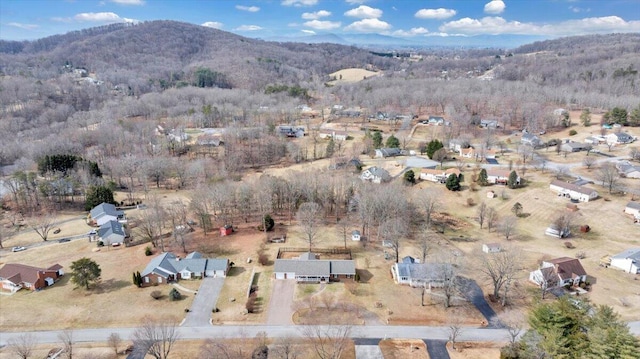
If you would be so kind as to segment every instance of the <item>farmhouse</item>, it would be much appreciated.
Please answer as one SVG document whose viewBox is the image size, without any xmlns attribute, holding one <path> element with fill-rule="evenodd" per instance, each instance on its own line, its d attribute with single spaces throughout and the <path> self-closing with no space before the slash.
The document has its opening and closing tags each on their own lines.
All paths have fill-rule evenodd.
<svg viewBox="0 0 640 359">
<path fill-rule="evenodd" d="M 56 264 L 48 268 L 41 268 L 15 263 L 9 263 L 0 269 L 0 289 L 5 292 L 14 293 L 23 288 L 31 290 L 39 290 L 52 285 L 64 274 L 62 266 Z"/>
<path fill-rule="evenodd" d="M 640 220 L 640 203 L 638 202 L 633 202 L 631 201 L 626 204 L 625 210 L 624 208 L 624 213 L 632 215 L 636 220 Z"/>
<path fill-rule="evenodd" d="M 446 170 L 442 170 L 423 168 L 420 173 L 420 179 L 434 182 L 445 183 L 447 178 L 452 174 L 459 176 L 461 172 L 456 168 L 450 168 Z"/>
<path fill-rule="evenodd" d="M 124 212 L 116 209 L 116 208 L 113 204 L 105 203 L 104 202 L 94 207 L 90 212 L 90 216 L 91 220 L 95 225 L 100 226 L 110 221 L 117 221 L 121 223 L 126 223 L 126 218 Z"/>
<path fill-rule="evenodd" d="M 390 181 L 391 179 L 389 172 L 384 169 L 374 166 L 364 170 L 360 176 L 361 180 L 365 181 L 369 181 L 373 183 L 382 183 Z"/>
<path fill-rule="evenodd" d="M 126 235 L 122 224 L 117 221 L 111 220 L 106 223 L 100 226 L 97 232 L 98 234 L 98 240 L 105 245 L 110 245 L 115 246 L 123 244 Z"/>
<path fill-rule="evenodd" d="M 509 170 L 497 169 L 489 169 L 485 172 L 487 172 L 487 179 L 488 183 L 493 184 L 507 184 L 509 177 L 509 176 L 511 172 Z M 517 176 L 516 183 L 520 183 L 520 178 L 521 177 Z"/>
<path fill-rule="evenodd" d="M 381 148 L 375 150 L 375 157 L 378 158 L 394 157 L 402 154 L 400 149 L 396 148 Z"/>
<path fill-rule="evenodd" d="M 550 189 L 558 194 L 558 196 L 566 197 L 584 202 L 588 202 L 597 198 L 598 198 L 598 192 L 592 189 L 586 187 L 571 183 L 565 182 L 558 180 L 553 180 L 550 185 Z"/>
<path fill-rule="evenodd" d="M 316 255 L 310 252 L 305 252 L 296 259 L 276 259 L 274 266 L 275 279 L 296 279 L 297 282 L 314 282 L 319 283 L 333 280 L 337 281 L 341 279 L 354 279 L 356 273 L 354 260 L 318 260 Z"/>
<path fill-rule="evenodd" d="M 147 286 L 175 281 L 182 279 L 187 279 L 207 277 L 226 277 L 230 265 L 228 259 L 212 259 L 202 258 L 201 254 L 197 252 L 189 253 L 183 260 L 172 253 L 166 252 L 154 257 L 141 273 L 142 281 L 142 286 Z"/>
<path fill-rule="evenodd" d="M 430 289 L 433 287 L 440 287 L 444 285 L 446 281 L 451 280 L 452 270 L 450 264 L 442 263 L 417 263 L 412 257 L 404 257 L 401 263 L 395 263 L 392 267 L 391 271 L 394 279 L 397 284 L 406 285 L 413 287 L 425 287 Z"/>
<path fill-rule="evenodd" d="M 566 285 L 573 286 L 577 286 L 581 283 L 587 281 L 587 274 L 583 267 L 578 259 L 565 257 L 559 258 L 547 261 L 543 261 L 539 269 L 530 272 L 529 280 L 538 285 L 545 288 L 561 287 Z"/>
<path fill-rule="evenodd" d="M 611 257 L 611 261 L 610 266 L 622 270 L 628 273 L 636 274 L 640 273 L 640 248 L 632 248 Z"/>
<path fill-rule="evenodd" d="M 335 140 L 344 141 L 347 139 L 348 135 L 349 134 L 345 131 L 327 130 L 321 130 L 319 133 L 319 137 L 323 139 L 333 138 Z"/>
</svg>

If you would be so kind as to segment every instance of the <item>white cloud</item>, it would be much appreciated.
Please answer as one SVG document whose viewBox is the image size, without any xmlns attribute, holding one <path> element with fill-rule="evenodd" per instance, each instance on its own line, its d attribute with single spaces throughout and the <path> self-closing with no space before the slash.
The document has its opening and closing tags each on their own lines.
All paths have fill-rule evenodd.
<svg viewBox="0 0 640 359">
<path fill-rule="evenodd" d="M 314 35 L 317 33 L 315 32 L 316 31 L 303 29 L 300 31 L 306 34 Z"/>
<path fill-rule="evenodd" d="M 362 4 L 368 1 L 369 0 L 345 0 L 346 2 L 347 3 L 351 5 L 357 5 Z"/>
<path fill-rule="evenodd" d="M 500 17 L 485 17 L 479 20 L 477 19 L 465 18 L 458 20 L 445 23 L 438 29 L 442 32 L 469 35 L 490 34 L 494 35 L 503 34 L 528 35 L 567 36 L 601 33 L 624 32 L 640 32 L 640 21 L 627 21 L 617 16 L 586 18 L 578 20 L 570 20 L 552 24 L 544 24 L 524 23 L 516 21 L 508 21 Z"/>
<path fill-rule="evenodd" d="M 312 20 L 304 23 L 303 25 L 317 30 L 330 30 L 338 28 L 341 26 L 341 22 L 324 21 L 318 20 Z"/>
<path fill-rule="evenodd" d="M 365 5 L 362 5 L 358 7 L 350 10 L 344 13 L 345 16 L 355 17 L 357 18 L 368 19 L 377 18 L 381 17 L 383 13 L 382 10 L 370 7 Z"/>
<path fill-rule="evenodd" d="M 259 26 L 255 25 L 242 25 L 234 29 L 236 31 L 255 31 L 262 30 L 263 28 Z"/>
<path fill-rule="evenodd" d="M 123 18 L 116 14 L 112 12 L 102 12 L 94 13 L 82 13 L 76 14 L 73 18 L 74 20 L 82 22 L 98 22 L 109 23 L 126 22 L 135 23 L 139 22 L 138 20 L 126 18 Z"/>
<path fill-rule="evenodd" d="M 257 12 L 261 9 L 259 7 L 255 6 L 251 6 L 235 5 L 236 9 L 243 11 L 252 12 Z"/>
<path fill-rule="evenodd" d="M 221 29 L 223 27 L 223 23 L 215 21 L 209 21 L 204 23 L 200 25 L 203 26 L 217 29 Z"/>
<path fill-rule="evenodd" d="M 318 19 L 322 17 L 326 17 L 331 15 L 331 12 L 324 10 L 320 10 L 316 12 L 306 12 L 302 14 L 302 18 L 308 20 L 313 20 Z"/>
<path fill-rule="evenodd" d="M 500 0 L 491 0 L 489 3 L 485 4 L 484 8 L 484 12 L 488 14 L 492 14 L 496 15 L 502 13 L 506 7 L 504 1 Z"/>
<path fill-rule="evenodd" d="M 421 9 L 416 12 L 415 15 L 416 18 L 425 19 L 444 19 L 449 18 L 456 15 L 458 11 L 451 9 L 439 8 L 437 9 Z"/>
<path fill-rule="evenodd" d="M 122 5 L 144 5 L 146 1 L 142 0 L 110 0 L 110 2 L 111 2 Z"/>
<path fill-rule="evenodd" d="M 392 26 L 386 22 L 380 20 L 376 18 L 372 18 L 368 19 L 364 19 L 353 23 L 345 27 L 344 30 L 350 31 L 363 32 L 379 32 L 388 30 L 392 28 Z"/>
<path fill-rule="evenodd" d="M 583 8 L 571 6 L 569 6 L 569 9 L 575 13 L 585 12 L 589 12 L 592 10 L 589 8 Z"/>
<path fill-rule="evenodd" d="M 407 31 L 403 30 L 397 30 L 392 33 L 394 36 L 405 37 L 411 37 L 421 35 L 425 35 L 430 32 L 427 29 L 423 27 L 419 27 L 417 28 L 413 28 Z"/>
<path fill-rule="evenodd" d="M 26 30 L 31 30 L 35 29 L 39 27 L 39 25 L 33 24 L 28 24 L 13 22 L 7 23 L 8 27 L 9 26 L 15 27 Z"/>
<path fill-rule="evenodd" d="M 308 6 L 312 6 L 317 4 L 318 0 L 282 0 L 281 5 L 286 6 L 293 6 L 297 7 Z"/>
</svg>

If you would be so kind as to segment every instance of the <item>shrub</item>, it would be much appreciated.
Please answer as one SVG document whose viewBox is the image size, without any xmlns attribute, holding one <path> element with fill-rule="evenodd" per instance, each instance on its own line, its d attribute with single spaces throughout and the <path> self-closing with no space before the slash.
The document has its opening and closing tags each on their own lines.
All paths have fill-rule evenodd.
<svg viewBox="0 0 640 359">
<path fill-rule="evenodd" d="M 262 265 L 268 265 L 269 261 L 268 259 L 268 255 L 267 255 L 263 253 L 258 255 L 258 262 Z"/>
<path fill-rule="evenodd" d="M 253 293 L 248 297 L 245 307 L 248 313 L 254 313 L 256 306 L 257 295 L 254 293 Z"/>
<path fill-rule="evenodd" d="M 169 293 L 169 297 L 170 301 L 176 301 L 182 299 L 181 293 L 175 288 L 172 288 Z"/>
<path fill-rule="evenodd" d="M 149 246 L 148 245 L 145 249 L 145 255 L 147 256 L 151 256 L 153 253 L 152 248 Z"/>
<path fill-rule="evenodd" d="M 266 214 L 263 219 L 263 223 L 262 223 L 258 226 L 258 230 L 263 231 L 264 229 L 263 224 L 266 225 L 266 231 L 270 231 L 274 228 L 275 224 L 275 222 L 272 217 L 268 214 Z"/>
<path fill-rule="evenodd" d="M 470 206 L 474 206 L 475 204 L 474 199 L 470 197 L 468 198 L 467 199 L 467 205 Z"/>
<path fill-rule="evenodd" d="M 564 243 L 565 247 L 570 249 L 575 248 L 572 243 L 573 242 L 567 241 L 565 242 Z"/>
<path fill-rule="evenodd" d="M 569 135 L 572 136 L 576 135 L 577 133 L 577 131 L 572 129 L 572 130 L 569 131 Z"/>
<path fill-rule="evenodd" d="M 160 299 L 162 296 L 161 292 L 157 290 L 155 290 L 150 293 L 150 295 L 151 297 L 156 300 Z"/>
</svg>

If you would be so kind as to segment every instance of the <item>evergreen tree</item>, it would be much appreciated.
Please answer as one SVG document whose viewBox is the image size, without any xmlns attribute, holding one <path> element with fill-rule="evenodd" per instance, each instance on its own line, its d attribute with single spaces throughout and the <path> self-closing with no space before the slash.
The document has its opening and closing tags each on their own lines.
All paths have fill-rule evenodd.
<svg viewBox="0 0 640 359">
<path fill-rule="evenodd" d="M 436 139 L 430 141 L 427 146 L 426 152 L 429 158 L 432 159 L 436 151 L 444 147 L 443 143 Z"/>
<path fill-rule="evenodd" d="M 71 281 L 79 287 L 83 287 L 88 290 L 90 285 L 90 284 L 98 282 L 101 274 L 101 270 L 98 264 L 94 261 L 89 258 L 85 257 L 73 262 L 70 267 L 71 271 Z"/>
<path fill-rule="evenodd" d="M 486 186 L 489 184 L 488 181 L 488 177 L 486 169 L 484 169 L 484 168 L 480 170 L 477 180 L 477 183 L 482 186 Z"/>
<path fill-rule="evenodd" d="M 451 191 L 459 191 L 461 187 L 460 184 L 459 178 L 456 174 L 451 174 L 447 179 L 445 184 L 447 189 Z"/>
<path fill-rule="evenodd" d="M 408 171 L 404 173 L 404 181 L 409 184 L 413 185 L 416 181 L 415 176 L 415 172 L 412 170 L 408 170 Z"/>
<path fill-rule="evenodd" d="M 375 131 L 372 136 L 373 144 L 374 148 L 376 148 L 377 149 L 382 147 L 382 142 L 383 140 L 382 135 L 379 131 Z"/>
<path fill-rule="evenodd" d="M 587 127 L 591 125 L 591 113 L 589 109 L 587 108 L 583 110 L 580 116 L 580 119 L 583 125 L 583 126 Z"/>
<path fill-rule="evenodd" d="M 326 153 L 326 157 L 330 158 L 331 157 L 333 156 L 335 149 L 335 142 L 332 136 L 329 140 L 328 144 L 327 142 Z"/>
<path fill-rule="evenodd" d="M 86 195 L 85 200 L 85 210 L 89 211 L 96 206 L 104 202 L 105 203 L 115 204 L 113 192 L 111 189 L 105 186 L 95 186 L 89 188 Z"/>
<path fill-rule="evenodd" d="M 629 125 L 634 126 L 640 126 L 640 104 L 635 108 L 633 109 L 629 115 Z"/>
<path fill-rule="evenodd" d="M 507 182 L 508 187 L 512 189 L 516 188 L 519 184 L 518 181 L 518 177 L 516 172 L 514 171 L 512 171 L 509 176 Z"/>
<path fill-rule="evenodd" d="M 395 135 L 390 135 L 390 137 L 388 137 L 385 144 L 387 148 L 398 148 L 400 147 L 400 143 L 399 139 L 394 136 Z"/>
</svg>

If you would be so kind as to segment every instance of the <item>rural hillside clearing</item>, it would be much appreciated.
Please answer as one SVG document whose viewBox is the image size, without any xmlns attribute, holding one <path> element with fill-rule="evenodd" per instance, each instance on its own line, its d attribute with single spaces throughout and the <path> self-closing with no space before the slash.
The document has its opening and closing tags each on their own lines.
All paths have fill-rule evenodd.
<svg viewBox="0 0 640 359">
<path fill-rule="evenodd" d="M 358 82 L 367 78 L 374 76 L 380 76 L 383 74 L 380 72 L 376 72 L 358 68 L 349 68 L 347 69 L 343 69 L 330 74 L 329 76 L 336 79 L 335 80 L 329 81 L 328 84 L 333 85 L 340 83 L 351 82 Z"/>
</svg>

